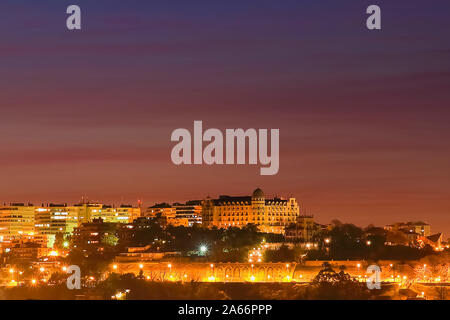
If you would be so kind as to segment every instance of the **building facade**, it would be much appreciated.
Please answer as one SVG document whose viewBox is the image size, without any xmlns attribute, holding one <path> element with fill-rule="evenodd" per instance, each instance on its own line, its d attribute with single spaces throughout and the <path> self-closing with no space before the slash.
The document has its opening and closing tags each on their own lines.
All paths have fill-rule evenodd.
<svg viewBox="0 0 450 320">
<path fill-rule="evenodd" d="M 397 223 L 385 226 L 385 230 L 394 231 L 401 231 L 406 233 L 410 233 L 417 234 L 417 235 L 427 237 L 431 235 L 431 227 L 429 224 L 422 222 L 407 222 L 405 223 Z"/>
<path fill-rule="evenodd" d="M 9 243 L 15 239 L 17 239 L 27 235 L 33 235 L 35 231 L 35 213 L 36 207 L 31 204 L 26 205 L 20 203 L 14 204 L 14 203 L 8 206 L 0 206 L 0 244 L 5 244 Z"/>
<path fill-rule="evenodd" d="M 141 211 L 140 207 L 134 207 L 130 205 L 123 205 L 116 207 L 101 204 L 85 203 L 70 206 L 66 204 L 44 204 L 37 206 L 30 204 L 13 203 L 8 206 L 0 206 L 0 250 L 12 247 L 12 243 L 16 240 L 28 239 L 28 242 L 42 244 L 45 239 L 45 247 L 53 247 L 57 233 L 64 236 L 72 234 L 76 228 L 83 223 L 87 223 L 97 219 L 101 219 L 105 222 L 112 223 L 129 223 L 141 216 Z"/>
<path fill-rule="evenodd" d="M 295 222 L 299 214 L 299 207 L 295 198 L 284 199 L 278 198 L 266 199 L 263 191 L 258 188 L 253 192 L 252 196 L 240 196 L 236 197 L 226 196 L 221 196 L 217 199 L 206 198 L 202 204 L 203 207 L 202 212 L 203 224 L 210 227 L 215 226 L 220 228 L 235 227 L 242 227 L 248 224 L 256 224 L 262 232 L 284 233 L 284 228 L 290 224 Z"/>
<path fill-rule="evenodd" d="M 315 223 L 313 215 L 302 215 L 298 217 L 296 223 L 289 225 L 285 230 L 285 235 L 286 241 L 291 242 L 314 242 L 316 239 L 324 229 L 325 226 Z"/>
</svg>

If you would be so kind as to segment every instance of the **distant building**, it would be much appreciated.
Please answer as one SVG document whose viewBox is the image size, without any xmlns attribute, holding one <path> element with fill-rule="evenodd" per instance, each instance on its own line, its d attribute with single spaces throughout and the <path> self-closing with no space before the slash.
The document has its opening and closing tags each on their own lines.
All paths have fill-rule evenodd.
<svg viewBox="0 0 450 320">
<path fill-rule="evenodd" d="M 200 200 L 193 200 L 185 203 L 175 203 L 172 205 L 165 203 L 156 204 L 150 207 L 146 211 L 146 217 L 159 217 L 163 219 L 165 225 L 180 226 L 191 227 L 195 224 L 202 224 L 202 205 Z"/>
<path fill-rule="evenodd" d="M 78 225 L 79 223 L 78 219 L 79 213 L 76 207 L 70 207 L 65 204 L 50 204 L 45 207 L 37 207 L 35 217 L 35 233 L 47 236 L 47 247 L 53 247 L 56 234 L 60 233 L 64 235 L 71 234 Z"/>
<path fill-rule="evenodd" d="M 39 258 L 49 255 L 51 249 L 46 246 L 42 246 L 41 244 L 33 242 L 25 242 L 19 243 L 13 245 L 10 249 L 9 255 L 10 261 L 14 261 L 14 263 L 35 261 Z"/>
<path fill-rule="evenodd" d="M 105 247 L 110 246 L 114 246 L 118 242 L 117 232 L 118 226 L 121 224 L 117 223 L 110 223 L 104 222 L 101 218 L 95 219 L 91 222 L 84 223 L 75 229 L 73 233 L 73 244 L 74 248 L 84 249 L 88 251 L 104 251 Z"/>
<path fill-rule="evenodd" d="M 251 223 L 257 225 L 262 232 L 284 233 L 284 228 L 288 225 L 295 222 L 299 214 L 299 209 L 298 204 L 295 198 L 290 198 L 286 200 L 279 198 L 266 199 L 263 191 L 258 188 L 253 192 L 252 196 L 239 196 L 235 197 L 227 196 L 221 196 L 217 199 L 212 199 L 208 198 L 202 202 L 203 210 L 202 216 L 203 220 L 203 224 L 210 227 L 215 226 L 220 228 L 235 227 L 242 227 Z"/>
<path fill-rule="evenodd" d="M 177 203 L 173 205 L 175 209 L 175 217 L 167 222 L 170 224 L 177 224 L 186 226 L 191 227 L 195 224 L 202 224 L 202 204 L 200 200 L 192 200 L 194 201 L 189 201 L 184 204 Z"/>
<path fill-rule="evenodd" d="M 424 246 L 428 245 L 432 247 L 435 251 L 440 251 L 444 249 L 443 242 L 443 235 L 442 233 L 438 233 L 426 237 L 421 235 L 418 239 L 420 246 Z"/>
<path fill-rule="evenodd" d="M 11 242 L 12 240 L 20 238 L 25 235 L 31 235 L 35 233 L 35 213 L 36 207 L 31 204 L 26 205 L 21 203 L 14 203 L 8 206 L 0 206 L 0 245 L 2 246 L 7 244 Z"/>
<path fill-rule="evenodd" d="M 302 215 L 298 217 L 296 222 L 286 227 L 285 231 L 285 235 L 286 241 L 291 242 L 310 242 L 315 241 L 321 232 L 321 231 L 327 227 L 314 222 L 314 217 L 311 215 Z"/>
<path fill-rule="evenodd" d="M 165 218 L 174 218 L 176 214 L 176 208 L 171 205 L 167 203 L 159 203 L 146 209 L 145 216 L 148 217 L 155 217 L 159 216 Z"/>
<path fill-rule="evenodd" d="M 79 220 L 83 222 L 88 222 L 101 218 L 104 222 L 121 223 L 128 223 L 141 216 L 141 211 L 140 207 L 134 207 L 131 205 L 123 205 L 116 207 L 108 205 L 100 204 L 80 204 L 75 206 L 79 208 Z"/>
<path fill-rule="evenodd" d="M 118 237 L 120 240 L 120 246 L 123 248 L 133 246 L 136 241 L 135 236 L 138 231 L 143 230 L 150 229 L 154 223 L 154 217 L 141 217 L 136 219 L 131 223 L 125 224 L 119 224 L 117 232 Z"/>
<path fill-rule="evenodd" d="M 391 231 L 403 231 L 404 233 L 415 234 L 426 237 L 430 235 L 431 235 L 431 227 L 429 224 L 422 222 L 409 222 L 405 223 L 397 223 L 385 226 L 385 229 Z"/>
</svg>

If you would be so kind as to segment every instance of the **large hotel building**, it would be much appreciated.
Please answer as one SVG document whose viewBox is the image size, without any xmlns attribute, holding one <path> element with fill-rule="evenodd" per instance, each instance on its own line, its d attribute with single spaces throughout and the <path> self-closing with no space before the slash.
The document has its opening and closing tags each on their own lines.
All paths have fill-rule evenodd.
<svg viewBox="0 0 450 320">
<path fill-rule="evenodd" d="M 203 224 L 206 226 L 215 226 L 220 228 L 224 228 L 233 226 L 237 227 L 241 227 L 251 223 L 257 225 L 262 232 L 284 233 L 284 228 L 290 224 L 295 223 L 299 213 L 299 207 L 295 198 L 283 199 L 275 197 L 276 198 L 266 199 L 263 191 L 258 188 L 253 192 L 252 196 L 221 196 L 217 199 L 206 198 L 203 202 Z"/>
</svg>

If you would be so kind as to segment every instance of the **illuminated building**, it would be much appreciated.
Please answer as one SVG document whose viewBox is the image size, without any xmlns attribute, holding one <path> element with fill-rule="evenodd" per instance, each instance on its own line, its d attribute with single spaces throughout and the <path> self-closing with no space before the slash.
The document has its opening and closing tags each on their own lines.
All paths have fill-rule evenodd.
<svg viewBox="0 0 450 320">
<path fill-rule="evenodd" d="M 104 222 L 121 223 L 129 223 L 133 221 L 137 218 L 140 217 L 141 213 L 140 208 L 129 205 L 122 205 L 119 207 L 115 207 L 104 205 L 99 205 L 95 208 L 91 208 L 91 212 L 90 216 L 91 220 L 101 218 Z"/>
<path fill-rule="evenodd" d="M 34 261 L 39 258 L 44 256 L 48 256 L 48 255 L 52 249 L 35 242 L 25 242 L 18 244 L 14 244 L 10 249 L 9 257 L 16 263 L 21 262 L 27 262 Z"/>
<path fill-rule="evenodd" d="M 443 235 L 442 233 L 438 233 L 426 237 L 422 236 L 418 237 L 418 241 L 420 245 L 420 247 L 425 247 L 423 246 L 427 245 L 431 246 L 434 250 L 438 251 L 442 251 L 444 249 L 443 242 Z"/>
<path fill-rule="evenodd" d="M 202 201 L 198 200 L 192 200 L 194 201 L 189 201 L 184 204 L 179 203 L 175 203 L 172 205 L 165 203 L 160 203 L 148 208 L 146 212 L 146 217 L 159 217 L 163 218 L 165 222 L 169 225 L 176 226 L 181 226 L 190 227 L 197 223 L 202 224 Z"/>
<path fill-rule="evenodd" d="M 73 233 L 74 228 L 78 226 L 78 211 L 76 207 L 69 207 L 65 204 L 49 204 L 48 206 L 36 208 L 35 223 L 35 229 L 36 233 L 48 236 L 47 237 L 47 247 L 53 247 L 56 234 L 60 233 L 64 235 Z"/>
<path fill-rule="evenodd" d="M 283 233 L 284 227 L 296 221 L 299 214 L 299 208 L 295 198 L 290 198 L 286 200 L 279 198 L 266 199 L 262 190 L 258 188 L 253 192 L 252 196 L 240 196 L 236 197 L 226 196 L 221 196 L 217 199 L 212 199 L 208 198 L 203 201 L 203 212 L 202 216 L 204 225 L 220 227 L 224 228 L 233 226 L 236 227 L 241 227 L 251 223 L 258 225 L 259 229 L 264 232 Z"/>
<path fill-rule="evenodd" d="M 78 215 L 80 223 L 89 222 L 94 220 L 100 218 L 104 220 L 104 222 L 124 223 L 128 223 L 141 216 L 141 211 L 140 207 L 134 207 L 130 205 L 122 205 L 119 207 L 115 207 L 107 205 L 101 204 L 91 204 L 93 203 L 86 204 L 79 204 L 74 206 L 78 208 Z"/>
<path fill-rule="evenodd" d="M 201 201 L 193 200 L 195 201 L 189 201 L 184 204 L 180 204 L 178 203 L 174 204 L 176 211 L 176 216 L 172 219 L 168 220 L 168 224 L 172 224 L 173 225 L 177 224 L 186 226 L 191 227 L 195 224 L 202 224 L 202 206 Z"/>
<path fill-rule="evenodd" d="M 159 216 L 163 218 L 174 218 L 176 214 L 176 208 L 167 203 L 160 203 L 150 207 L 146 210 L 145 216 L 150 217 L 155 217 Z"/>
<path fill-rule="evenodd" d="M 307 242 L 314 241 L 319 234 L 325 227 L 314 222 L 314 217 L 311 215 L 302 215 L 297 217 L 297 221 L 285 228 L 285 237 L 287 241 L 292 242 Z"/>
<path fill-rule="evenodd" d="M 128 223 L 141 216 L 141 208 L 128 205 L 122 205 L 119 207 L 114 207 L 101 204 L 82 203 L 71 206 L 64 204 L 48 204 L 40 206 L 26 205 L 19 203 L 0 207 L 0 244 L 2 248 L 11 247 L 12 240 L 22 240 L 28 237 L 28 242 L 41 244 L 46 241 L 46 247 L 53 247 L 56 235 L 61 234 L 65 235 L 72 234 L 73 230 L 81 224 L 100 218 L 105 222 L 120 223 Z"/>
<path fill-rule="evenodd" d="M 0 243 L 5 244 L 10 243 L 12 240 L 20 238 L 25 235 L 30 235 L 34 234 L 35 230 L 34 223 L 35 225 L 35 211 L 36 207 L 31 204 L 26 205 L 19 203 L 13 204 L 9 206 L 4 206 L 0 207 Z"/>
<path fill-rule="evenodd" d="M 405 233 L 414 233 L 418 235 L 426 237 L 431 235 L 431 227 L 429 224 L 422 222 L 409 222 L 405 223 L 397 223 L 385 226 L 384 229 L 391 231 L 401 231 Z"/>
</svg>

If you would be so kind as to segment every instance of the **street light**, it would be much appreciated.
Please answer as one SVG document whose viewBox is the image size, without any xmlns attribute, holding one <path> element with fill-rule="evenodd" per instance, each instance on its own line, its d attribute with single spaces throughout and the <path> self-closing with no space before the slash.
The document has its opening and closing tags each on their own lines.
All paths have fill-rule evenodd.
<svg viewBox="0 0 450 320">
<path fill-rule="evenodd" d="M 203 255 L 205 255 L 207 253 L 208 249 L 209 248 L 205 245 L 201 245 L 199 249 L 200 253 Z"/>
</svg>

